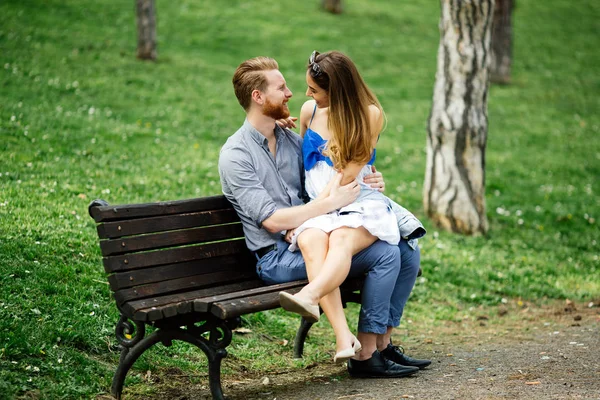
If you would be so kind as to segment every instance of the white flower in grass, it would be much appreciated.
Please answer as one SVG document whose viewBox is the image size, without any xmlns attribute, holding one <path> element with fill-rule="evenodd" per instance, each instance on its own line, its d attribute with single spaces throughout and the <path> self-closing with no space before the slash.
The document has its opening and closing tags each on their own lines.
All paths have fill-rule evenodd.
<svg viewBox="0 0 600 400">
<path fill-rule="evenodd" d="M 95 109 L 94 107 L 90 107 L 88 111 L 89 116 L 90 115 L 93 115 L 95 113 Z"/>
<path fill-rule="evenodd" d="M 93 312 L 92 310 L 89 314 L 90 316 L 94 316 L 95 314 L 94 310 Z"/>
<path fill-rule="evenodd" d="M 535 207 L 535 211 L 538 212 L 542 211 L 541 210 L 541 208 L 539 205 Z"/>
<path fill-rule="evenodd" d="M 524 220 L 520 218 L 520 220 L 519 218 L 517 222 L 518 224 L 519 225 L 523 225 L 524 221 Z"/>
<path fill-rule="evenodd" d="M 37 367 L 33 367 L 33 371 L 36 372 L 40 372 L 40 371 L 39 367 L 35 366 Z"/>
<path fill-rule="evenodd" d="M 516 216 L 520 216 L 522 215 L 522 211 L 521 210 L 517 210 L 515 213 Z"/>
</svg>

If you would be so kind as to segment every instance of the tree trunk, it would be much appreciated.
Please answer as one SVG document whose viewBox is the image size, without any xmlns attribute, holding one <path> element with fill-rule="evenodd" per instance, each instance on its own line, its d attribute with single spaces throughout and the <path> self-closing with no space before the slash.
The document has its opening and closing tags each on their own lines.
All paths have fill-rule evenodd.
<svg viewBox="0 0 600 400">
<path fill-rule="evenodd" d="M 339 14 L 342 13 L 342 7 L 341 0 L 323 0 L 322 3 L 324 8 L 328 11 L 335 14 Z"/>
<path fill-rule="evenodd" d="M 145 60 L 156 60 L 157 55 L 156 46 L 156 25 L 155 2 L 154 0 L 136 0 L 136 8 L 138 31 L 138 39 L 137 58 Z"/>
<path fill-rule="evenodd" d="M 493 20 L 492 47 L 490 74 L 491 82 L 505 84 L 510 84 L 512 51 L 512 24 L 511 20 L 514 7 L 514 0 L 496 0 Z"/>
<path fill-rule="evenodd" d="M 481 234 L 487 232 L 488 226 L 485 203 L 485 151 L 487 135 L 487 104 L 489 61 L 492 16 L 494 0 L 441 0 L 440 39 L 432 109 L 428 122 L 427 163 L 424 187 L 424 208 L 430 218 L 443 229 L 465 234 Z"/>
</svg>

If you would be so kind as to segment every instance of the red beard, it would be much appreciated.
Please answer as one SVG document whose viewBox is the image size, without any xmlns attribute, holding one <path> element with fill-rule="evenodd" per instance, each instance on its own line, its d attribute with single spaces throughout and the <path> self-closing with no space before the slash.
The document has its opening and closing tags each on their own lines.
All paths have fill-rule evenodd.
<svg viewBox="0 0 600 400">
<path fill-rule="evenodd" d="M 290 114 L 289 109 L 285 105 L 281 104 L 277 104 L 273 103 L 266 99 L 264 106 L 262 111 L 264 115 L 272 118 L 276 120 L 281 119 L 287 118 Z"/>
</svg>

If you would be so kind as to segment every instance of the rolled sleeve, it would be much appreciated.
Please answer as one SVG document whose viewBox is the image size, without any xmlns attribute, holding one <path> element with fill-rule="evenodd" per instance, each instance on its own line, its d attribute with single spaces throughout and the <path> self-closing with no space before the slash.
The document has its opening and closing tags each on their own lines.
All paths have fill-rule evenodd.
<svg viewBox="0 0 600 400">
<path fill-rule="evenodd" d="M 270 217 L 277 209 L 277 204 L 261 182 L 251 161 L 247 153 L 236 149 L 231 149 L 224 154 L 222 152 L 219 162 L 219 166 L 221 178 L 227 186 L 230 192 L 245 215 L 255 222 L 256 226 L 261 227 L 263 221 Z"/>
</svg>

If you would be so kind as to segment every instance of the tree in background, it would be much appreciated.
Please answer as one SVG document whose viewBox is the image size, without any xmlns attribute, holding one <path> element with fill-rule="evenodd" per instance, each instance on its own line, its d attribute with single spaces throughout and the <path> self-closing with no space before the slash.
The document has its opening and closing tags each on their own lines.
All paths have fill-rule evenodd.
<svg viewBox="0 0 600 400">
<path fill-rule="evenodd" d="M 326 10 L 330 12 L 335 14 L 339 14 L 342 13 L 342 7 L 341 0 L 322 0 L 322 4 L 325 9 Z"/>
<path fill-rule="evenodd" d="M 512 24 L 511 20 L 515 2 L 515 0 L 496 0 L 493 21 L 492 44 L 492 52 L 490 72 L 490 80 L 495 83 L 507 84 L 510 82 L 511 74 L 512 44 Z"/>
<path fill-rule="evenodd" d="M 155 0 L 136 0 L 136 9 L 138 32 L 138 37 L 137 58 L 145 60 L 156 60 L 157 55 L 156 46 L 156 25 Z"/>
<path fill-rule="evenodd" d="M 485 201 L 485 153 L 488 125 L 487 106 L 490 41 L 494 0 L 441 0 L 440 37 L 437 60 L 437 69 L 432 108 L 428 123 L 427 160 L 424 188 L 424 208 L 430 218 L 443 229 L 466 234 L 484 234 L 488 229 Z"/>
</svg>

